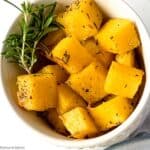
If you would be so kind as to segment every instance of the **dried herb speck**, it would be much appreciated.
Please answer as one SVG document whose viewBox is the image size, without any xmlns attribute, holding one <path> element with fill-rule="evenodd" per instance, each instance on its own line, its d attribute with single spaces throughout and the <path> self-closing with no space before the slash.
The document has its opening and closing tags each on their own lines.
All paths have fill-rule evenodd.
<svg viewBox="0 0 150 150">
<path fill-rule="evenodd" d="M 112 40 L 114 37 L 115 36 L 111 36 L 110 39 Z"/>
<path fill-rule="evenodd" d="M 70 58 L 70 56 L 67 52 L 66 50 L 62 58 L 62 61 L 66 64 L 67 64 Z"/>
<path fill-rule="evenodd" d="M 90 18 L 90 17 L 88 13 L 86 13 L 86 14 L 88 18 L 89 20 Z"/>
<path fill-rule="evenodd" d="M 127 86 L 127 84 L 125 84 L 124 88 L 128 87 Z"/>
<path fill-rule="evenodd" d="M 95 55 L 102 53 L 99 51 L 95 53 L 97 54 Z"/>
<path fill-rule="evenodd" d="M 95 22 L 93 23 L 96 29 L 98 28 Z"/>
<path fill-rule="evenodd" d="M 85 92 L 89 92 L 89 89 L 85 89 Z"/>
</svg>

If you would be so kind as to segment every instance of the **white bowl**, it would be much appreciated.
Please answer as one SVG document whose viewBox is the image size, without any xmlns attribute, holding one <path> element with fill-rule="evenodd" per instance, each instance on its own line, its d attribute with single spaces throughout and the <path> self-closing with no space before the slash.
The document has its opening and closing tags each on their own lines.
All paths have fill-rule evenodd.
<svg viewBox="0 0 150 150">
<path fill-rule="evenodd" d="M 94 147 L 107 147 L 118 142 L 125 140 L 132 132 L 136 130 L 138 126 L 142 123 L 148 112 L 149 99 L 150 89 L 150 67 L 149 63 L 150 53 L 150 39 L 146 30 L 142 22 L 138 16 L 124 1 L 120 0 L 96 0 L 97 3 L 107 15 L 113 18 L 124 18 L 131 19 L 136 24 L 140 37 L 142 45 L 141 50 L 142 48 L 141 55 L 143 56 L 145 71 L 145 75 L 146 77 L 144 89 L 140 99 L 140 101 L 136 108 L 129 118 L 121 125 L 115 129 L 101 136 L 89 139 L 80 140 L 76 140 L 68 138 L 56 133 L 52 130 L 38 117 L 33 113 L 25 111 L 18 107 L 16 103 L 16 76 L 20 72 L 15 65 L 8 63 L 4 60 L 1 61 L 1 74 L 4 90 L 4 94 L 7 96 L 8 100 L 13 108 L 17 113 L 20 118 L 26 123 L 27 127 L 31 127 L 39 133 L 39 136 L 42 136 L 43 140 L 46 140 L 58 146 L 68 147 L 73 148 L 89 148 L 94 149 Z M 72 0 L 57 0 L 59 4 L 59 8 L 61 9 L 62 5 L 70 4 Z M 15 30 L 16 25 L 11 26 L 7 24 L 7 26 L 10 26 L 10 31 Z M 18 15 L 16 12 L 16 18 Z M 32 0 L 35 2 L 37 0 Z"/>
</svg>

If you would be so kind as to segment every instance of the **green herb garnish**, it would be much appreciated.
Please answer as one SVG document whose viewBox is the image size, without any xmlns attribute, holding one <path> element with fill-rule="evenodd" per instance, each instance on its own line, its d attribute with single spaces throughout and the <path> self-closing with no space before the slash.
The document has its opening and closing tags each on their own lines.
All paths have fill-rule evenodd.
<svg viewBox="0 0 150 150">
<path fill-rule="evenodd" d="M 10 4 L 19 10 L 22 14 L 22 19 L 20 23 L 20 33 L 10 34 L 8 37 L 4 42 L 4 50 L 2 54 L 8 61 L 16 63 L 21 67 L 28 73 L 32 73 L 32 69 L 34 64 L 37 62 L 37 58 L 36 51 L 38 50 L 37 45 L 42 38 L 50 32 L 57 30 L 59 27 L 57 26 L 59 26 L 55 20 L 54 9 L 55 11 L 56 6 L 56 2 L 54 2 L 50 4 L 40 4 L 38 5 L 32 4 L 27 1 L 21 4 L 21 8 L 17 7 L 16 5 L 11 2 L 7 0 L 3 0 L 6 2 Z"/>
</svg>

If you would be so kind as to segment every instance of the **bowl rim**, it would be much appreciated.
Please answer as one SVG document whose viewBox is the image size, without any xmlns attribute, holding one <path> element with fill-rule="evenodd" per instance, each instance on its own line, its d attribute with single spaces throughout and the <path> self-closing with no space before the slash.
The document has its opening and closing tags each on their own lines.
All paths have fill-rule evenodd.
<svg viewBox="0 0 150 150">
<path fill-rule="evenodd" d="M 45 135 L 46 134 L 40 132 L 28 124 L 23 118 L 19 116 L 17 111 L 12 107 L 10 101 L 8 100 L 7 91 L 4 84 L 3 78 L 2 63 L 1 64 L 0 69 L 1 69 L 0 73 L 2 85 L 2 89 L 5 97 L 8 102 L 13 110 L 13 112 L 15 112 L 18 118 L 20 118 L 25 125 L 37 132 L 37 133 L 42 135 L 46 139 L 53 144 L 59 146 L 75 148 L 84 148 L 97 146 L 106 147 L 106 142 L 108 145 L 108 146 L 112 145 L 112 143 L 108 144 L 107 142 L 110 140 L 115 137 L 120 135 L 121 132 L 126 130 L 133 122 L 137 121 L 139 115 L 144 111 L 143 108 L 146 107 L 147 102 L 149 97 L 150 97 L 150 92 L 149 92 L 146 94 L 145 95 L 146 99 L 141 98 L 144 96 L 141 96 L 139 103 L 135 109 L 125 122 L 116 128 L 109 132 L 103 135 L 88 139 L 80 140 L 74 139 L 76 140 L 59 139 L 51 136 Z M 139 15 L 137 13 L 125 0 L 117 0 L 119 1 L 123 4 L 121 5 L 126 5 L 133 13 L 140 24 L 143 28 L 144 32 L 146 33 L 147 37 L 149 40 L 150 42 L 150 34 L 146 26 Z M 145 87 L 150 87 L 150 82 L 146 82 L 142 93 L 145 93 Z M 143 118 L 143 122 L 146 117 L 148 113 L 149 112 L 145 112 L 145 114 Z M 132 133 L 137 127 L 136 128 L 130 132 Z M 0 61 L 1 63 L 2 61 L 2 57 Z M 0 48 L 3 49 L 3 46 Z M 142 99 L 142 103 L 141 101 Z"/>
</svg>

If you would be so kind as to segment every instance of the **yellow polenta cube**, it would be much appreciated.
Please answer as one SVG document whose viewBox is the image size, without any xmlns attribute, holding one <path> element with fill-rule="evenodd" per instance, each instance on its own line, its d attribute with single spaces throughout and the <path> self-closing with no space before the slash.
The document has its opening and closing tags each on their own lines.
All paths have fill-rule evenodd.
<svg viewBox="0 0 150 150">
<path fill-rule="evenodd" d="M 62 114 L 68 111 L 69 111 L 74 108 L 78 106 L 86 107 L 86 105 L 83 99 L 71 89 L 68 85 L 64 84 L 62 84 L 58 86 L 58 97 L 57 110 L 59 114 Z"/>
<path fill-rule="evenodd" d="M 47 119 L 51 126 L 58 132 L 66 135 L 66 133 L 67 133 L 64 125 L 62 121 L 59 117 L 59 115 L 56 110 L 56 108 L 50 108 L 47 113 L 49 113 L 47 115 Z"/>
<path fill-rule="evenodd" d="M 132 50 L 140 45 L 140 41 L 138 37 L 138 35 L 136 31 L 134 23 L 128 20 L 124 19 L 111 19 L 107 22 L 106 22 L 97 35 L 96 38 L 98 41 L 101 48 L 102 49 L 106 51 L 113 52 L 111 53 L 121 54 L 126 52 Z"/>
<path fill-rule="evenodd" d="M 133 67 L 134 67 L 136 63 L 135 60 L 135 54 L 134 50 L 130 51 L 129 51 L 123 54 L 117 54 L 115 58 L 115 59 L 118 63 Z"/>
<path fill-rule="evenodd" d="M 56 80 L 54 76 L 45 74 L 31 74 L 29 75 L 21 75 L 17 77 L 18 92 L 17 93 L 18 98 L 18 102 L 21 107 L 23 107 L 28 110 L 43 111 L 47 110 L 49 108 L 56 107 L 57 99 L 56 84 Z"/>
<path fill-rule="evenodd" d="M 67 80 L 68 76 L 68 74 L 63 68 L 58 65 L 48 65 L 44 67 L 38 72 L 40 73 L 49 74 L 53 75 L 56 79 L 57 84 L 58 83 L 62 83 Z"/>
<path fill-rule="evenodd" d="M 86 100 L 89 104 L 94 103 L 100 100 L 107 95 L 105 91 L 104 90 L 104 84 L 107 73 L 107 71 L 104 66 L 99 63 L 98 61 L 95 61 L 93 62 L 83 70 L 80 72 L 76 74 L 72 74 L 67 81 L 67 84 L 80 95 Z"/>
<path fill-rule="evenodd" d="M 80 138 L 91 137 L 95 136 L 98 132 L 98 131 L 93 121 L 89 115 L 86 109 L 85 109 L 81 107 L 77 107 L 68 112 L 62 115 L 61 118 L 66 128 L 71 134 L 72 137 L 76 138 Z"/>
<path fill-rule="evenodd" d="M 133 98 L 138 90 L 138 89 L 142 82 L 142 78 L 144 74 L 144 73 L 141 69 L 137 69 L 133 67 L 131 67 L 117 63 L 118 62 L 112 62 L 112 63 L 108 72 L 105 83 L 105 91 L 108 93 L 120 96 L 129 98 Z"/>
<path fill-rule="evenodd" d="M 65 31 L 68 35 L 72 35 L 76 37 L 79 40 L 84 40 L 97 34 L 99 29 L 102 22 L 102 15 L 99 9 L 94 0 L 79 0 L 74 3 L 62 14 L 58 15 L 57 19 L 57 23 L 58 22 L 64 26 Z"/>
<path fill-rule="evenodd" d="M 132 113 L 133 109 L 133 108 L 128 99 L 121 97 L 115 97 L 99 105 L 94 108 L 89 108 L 89 111 L 95 122 L 98 127 L 99 127 L 100 131 L 106 131 L 114 127 L 119 125 L 125 121 L 129 116 Z"/>
<path fill-rule="evenodd" d="M 112 53 L 104 51 L 105 50 L 101 50 L 99 46 L 97 41 L 92 38 L 90 39 L 85 40 L 87 41 L 82 42 L 84 47 L 88 50 L 88 52 L 100 62 L 102 62 L 100 63 L 106 67 L 106 68 L 109 67 L 109 66 L 111 63 L 114 57 L 114 55 Z"/>
<path fill-rule="evenodd" d="M 73 37 L 67 37 L 60 41 L 52 51 L 51 54 L 52 59 L 57 63 L 64 68 L 70 73 L 76 73 L 80 71 L 90 63 L 93 59 L 93 58 L 87 51 L 80 43 L 78 40 Z"/>
</svg>

